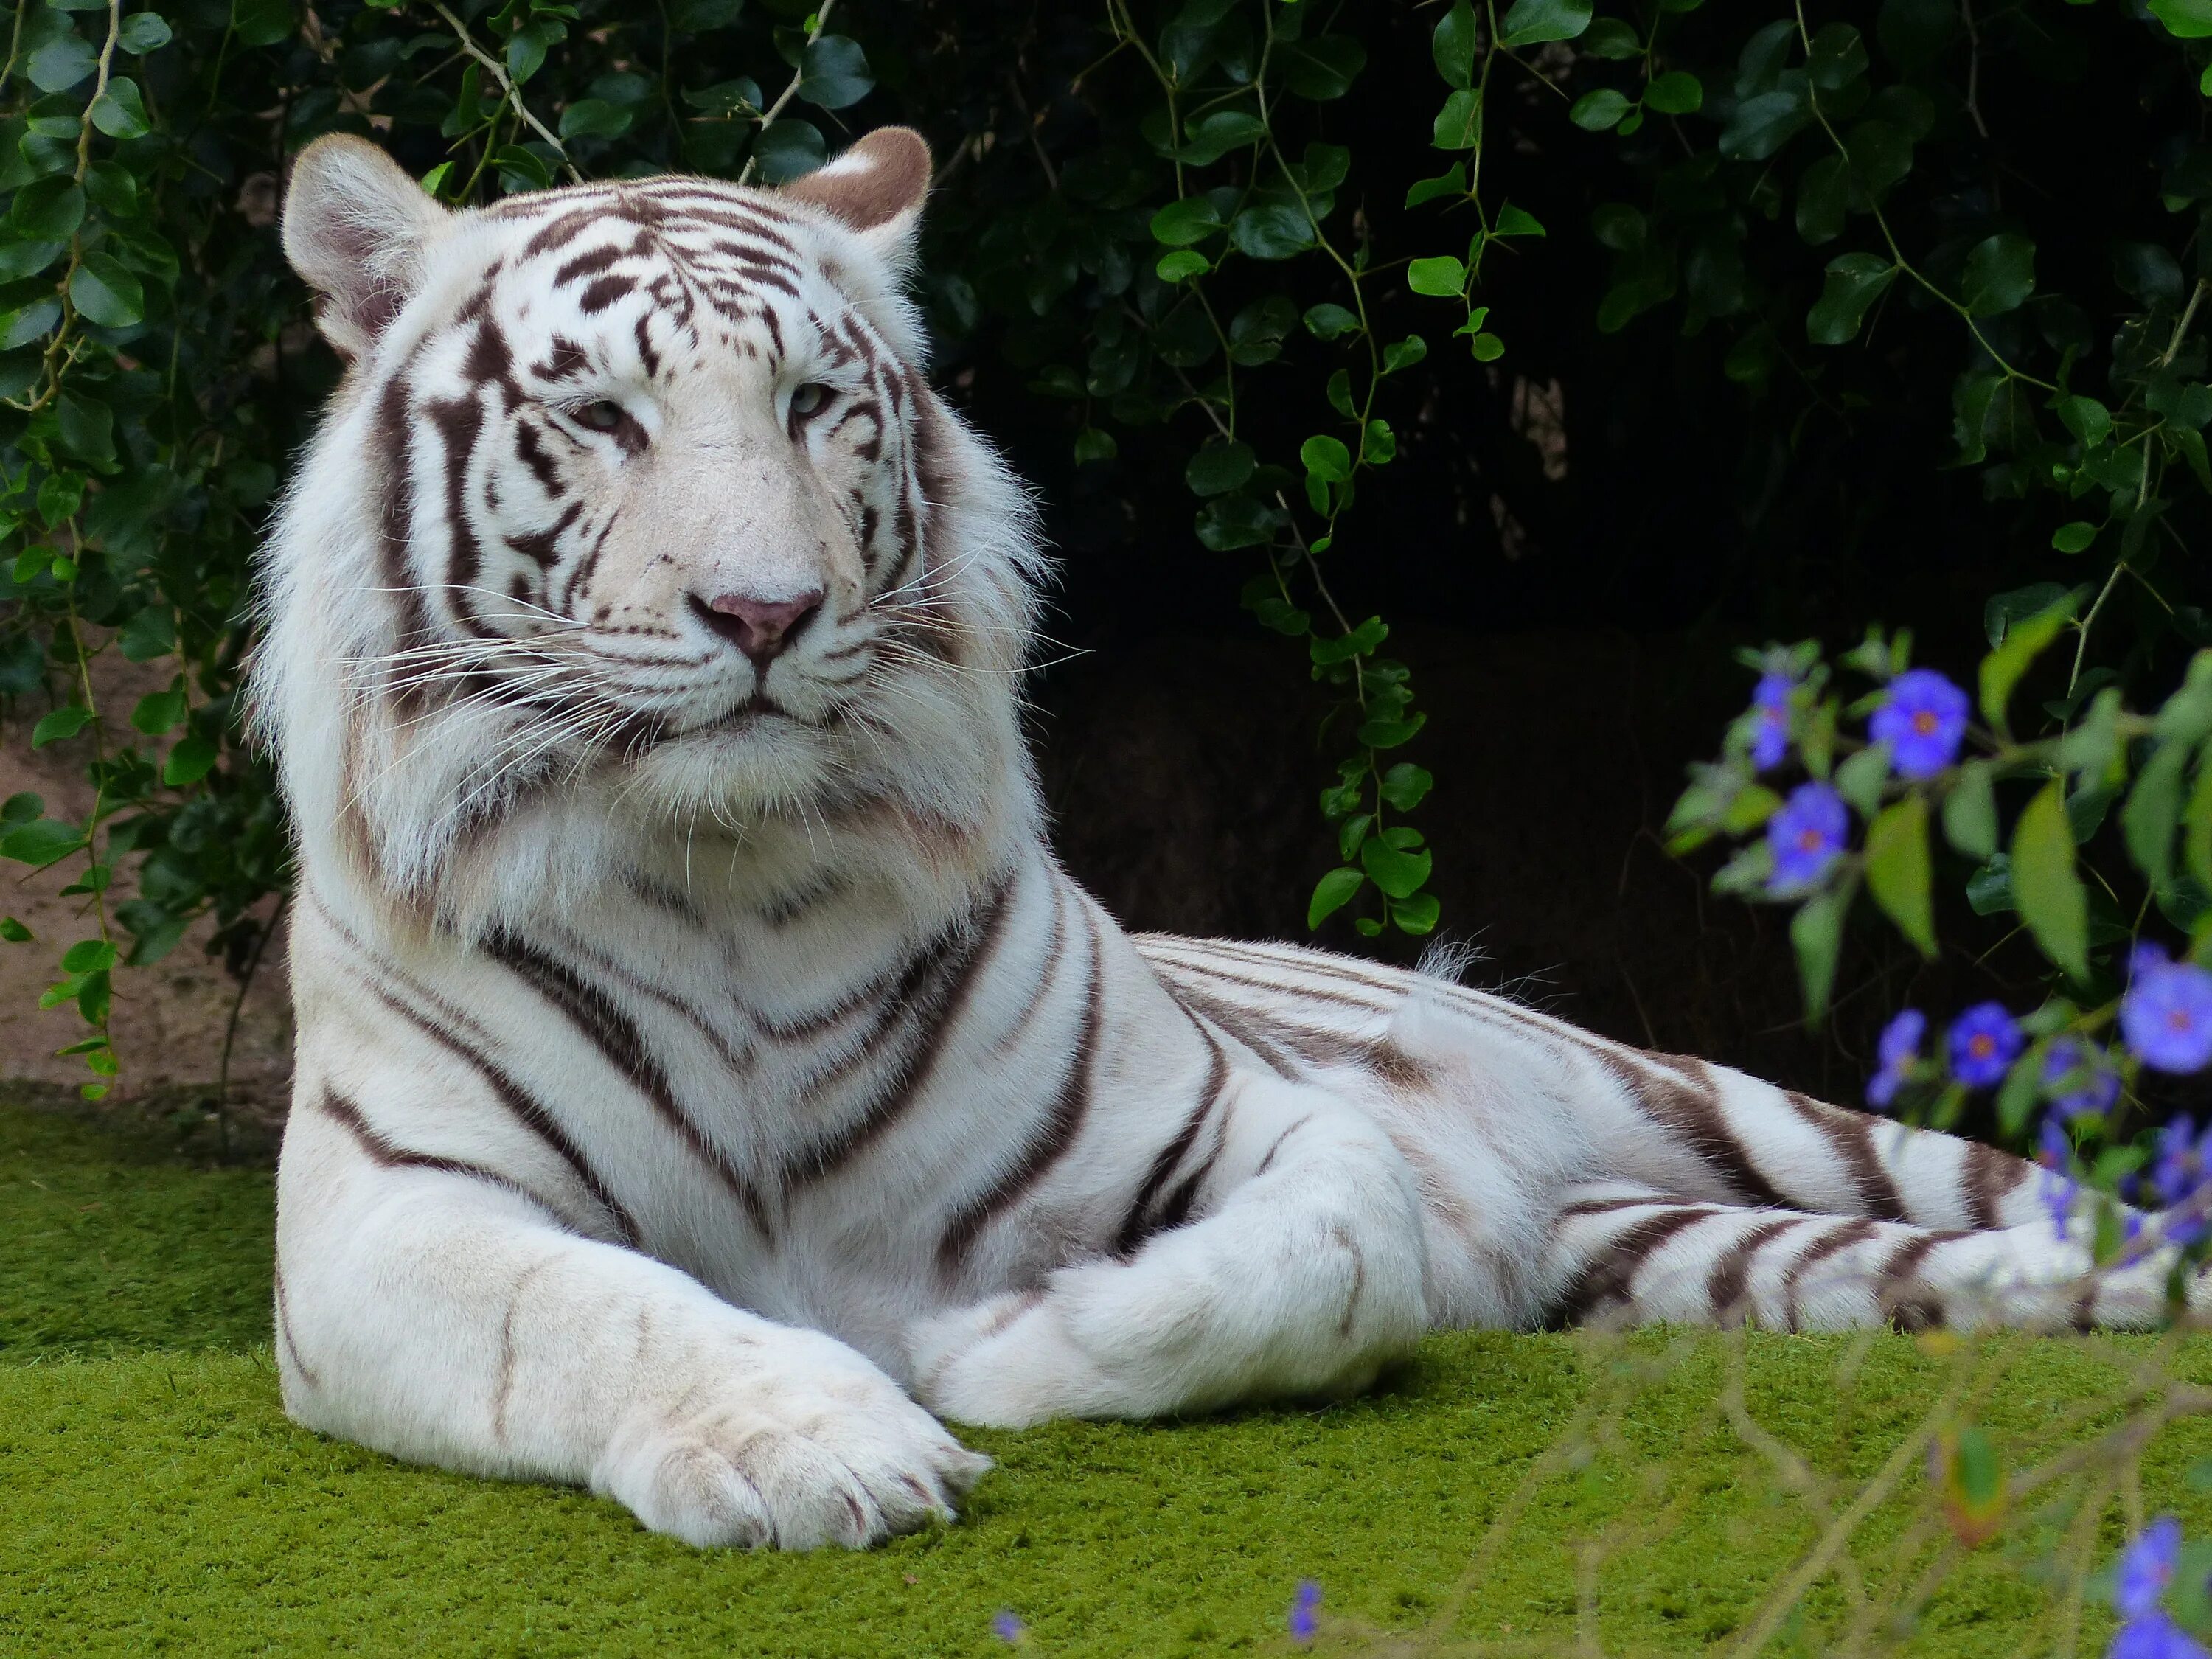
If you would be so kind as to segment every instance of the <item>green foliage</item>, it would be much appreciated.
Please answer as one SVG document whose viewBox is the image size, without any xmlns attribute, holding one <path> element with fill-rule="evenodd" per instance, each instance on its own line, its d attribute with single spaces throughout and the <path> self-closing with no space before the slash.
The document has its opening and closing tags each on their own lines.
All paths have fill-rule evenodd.
<svg viewBox="0 0 2212 1659">
<path fill-rule="evenodd" d="M 1320 807 L 1338 843 L 1308 914 L 1372 935 L 1436 927 L 1432 848 L 1409 820 L 1429 787 L 1413 672 L 1339 576 L 1392 557 L 1394 464 L 1443 387 L 1517 368 L 1507 268 L 1603 267 L 1596 331 L 1662 326 L 1718 341 L 1721 371 L 1753 403 L 1856 407 L 1850 375 L 1902 374 L 1952 410 L 1951 465 L 1976 470 L 1991 502 L 2046 506 L 2032 544 L 2075 560 L 2078 588 L 2043 582 L 1991 602 L 1999 627 L 1978 685 L 1990 748 L 1936 787 L 1900 789 L 1855 748 L 1838 700 L 1815 688 L 1795 721 L 1801 757 L 1881 830 L 1798 917 L 1807 985 L 1823 1001 L 1860 888 L 1923 951 L 1936 944 L 1950 849 L 1971 857 L 2069 970 L 2096 971 L 2097 902 L 2078 915 L 2053 828 L 2087 854 L 2105 809 L 2174 915 L 2212 878 L 2212 827 L 2184 834 L 2201 771 L 2172 740 L 2148 759 L 2137 720 L 2115 707 L 2098 785 L 2075 737 L 2061 827 L 2039 811 L 2027 861 L 2003 817 L 2019 765 L 2061 765 L 2039 715 L 2016 708 L 2062 640 L 2075 647 L 2057 726 L 2073 733 L 2124 674 L 2130 707 L 2156 707 L 2155 676 L 2212 635 L 2196 595 L 2160 576 L 2212 482 L 2199 222 L 2212 200 L 2212 150 L 2199 137 L 2211 43 L 2188 4 L 1963 19 L 1936 0 L 1746 11 L 1678 0 L 1462 0 L 1404 19 L 1296 0 L 1111 1 L 1052 19 L 1050 37 L 951 27 L 939 6 L 679 0 L 650 9 L 600 0 L 379 0 L 302 12 L 270 0 L 201 10 L 22 1 L 0 79 L 0 694 L 27 704 L 31 742 L 83 757 L 98 795 L 85 819 L 9 818 L 0 854 L 33 866 L 73 860 L 88 936 L 144 963 L 210 915 L 216 948 L 245 963 L 289 874 L 267 771 L 238 742 L 238 670 L 252 644 L 247 564 L 278 480 L 333 372 L 276 246 L 271 210 L 285 158 L 320 131 L 367 132 L 393 147 L 447 202 L 677 168 L 773 184 L 816 166 L 853 131 L 902 118 L 930 132 L 941 165 L 924 290 L 934 332 L 983 378 L 1025 387 L 1036 422 L 1107 483 L 1170 453 L 1188 489 L 1193 557 L 1236 561 L 1253 619 L 1294 646 L 1333 699 Z M 1980 180 L 1994 76 L 2025 77 L 2044 100 L 2068 97 L 2069 52 L 2131 77 L 2167 218 L 2085 266 Z M 1753 834 L 1777 798 L 1723 767 L 1693 788 L 1676 840 Z M 169 672 L 125 719 L 99 705 L 90 660 L 106 652 Z M 1944 319 L 1955 355 L 1885 356 L 1895 319 Z M 1560 220 L 1539 171 L 1601 180 L 1585 223 Z M 52 994 L 97 1013 L 106 969 L 64 969 Z M 1722 872 L 1729 891 L 1759 889 L 1756 848 Z M 1373 137 L 1421 88 L 1400 149 Z M 137 896 L 108 905 L 112 872 L 135 867 Z"/>
</svg>

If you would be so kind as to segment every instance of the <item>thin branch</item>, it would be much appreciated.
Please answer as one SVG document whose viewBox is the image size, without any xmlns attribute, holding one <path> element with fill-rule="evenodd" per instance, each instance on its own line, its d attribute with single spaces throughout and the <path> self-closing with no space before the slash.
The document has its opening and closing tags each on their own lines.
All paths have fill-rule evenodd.
<svg viewBox="0 0 2212 1659">
<path fill-rule="evenodd" d="M 464 50 L 488 70 L 501 88 L 506 100 L 521 118 L 562 157 L 562 165 L 574 184 L 585 182 L 560 139 L 530 111 L 502 62 L 479 46 L 460 19 L 441 0 L 432 0 L 433 8 L 454 32 Z"/>
<path fill-rule="evenodd" d="M 772 105 L 761 115 L 758 130 L 763 133 L 778 119 L 794 97 L 805 77 L 803 50 L 800 64 L 795 69 L 793 77 Z M 805 46 L 811 47 L 819 37 L 829 21 L 836 0 L 825 0 L 815 15 L 813 28 L 807 34 Z M 751 183 L 758 167 L 757 135 L 754 152 L 750 155 L 737 181 L 741 186 Z"/>
</svg>

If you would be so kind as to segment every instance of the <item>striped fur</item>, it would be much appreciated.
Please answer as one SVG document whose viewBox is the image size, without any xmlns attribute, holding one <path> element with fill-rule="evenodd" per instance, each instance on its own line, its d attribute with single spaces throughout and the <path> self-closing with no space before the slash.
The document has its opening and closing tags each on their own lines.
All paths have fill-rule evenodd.
<svg viewBox="0 0 2212 1659">
<path fill-rule="evenodd" d="M 285 236 L 351 369 L 298 474 L 270 550 L 255 703 L 299 826 L 298 1091 L 280 1171 L 279 1366 L 299 1420 L 412 1458 L 495 1474 L 584 1482 L 696 1543 L 860 1544 L 950 1513 L 983 1466 L 939 1425 L 1198 1410 L 1242 1398 L 1357 1389 L 1428 1328 L 1586 1319 L 1739 1321 L 1805 1329 L 1936 1319 L 2051 1324 L 2158 1316 L 2157 1262 L 2098 1281 L 2040 1218 L 2027 1166 L 1945 1136 L 1907 1133 L 1704 1063 L 1614 1045 L 1494 996 L 1310 950 L 1129 936 L 1053 863 L 1016 714 L 1040 564 L 1020 488 L 922 380 L 919 331 L 899 291 L 927 171 L 918 139 L 890 132 L 781 194 L 679 178 L 578 187 L 447 216 L 368 146 L 327 140 L 301 159 Z M 702 597 L 731 589 L 826 596 L 787 650 L 759 665 L 717 631 Z"/>
</svg>

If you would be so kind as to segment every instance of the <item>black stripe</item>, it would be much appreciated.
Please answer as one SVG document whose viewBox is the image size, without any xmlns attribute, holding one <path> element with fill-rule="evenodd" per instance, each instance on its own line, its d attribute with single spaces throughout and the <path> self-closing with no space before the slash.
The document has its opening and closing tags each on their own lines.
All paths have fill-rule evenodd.
<svg viewBox="0 0 2212 1659">
<path fill-rule="evenodd" d="M 314 1103 L 323 1113 L 345 1128 L 360 1146 L 379 1167 L 417 1169 L 477 1180 L 522 1197 L 542 1209 L 567 1231 L 569 1224 L 556 1206 L 514 1178 L 485 1166 L 400 1146 L 369 1124 L 356 1103 L 325 1085 Z"/>
<path fill-rule="evenodd" d="M 641 1237 L 634 1218 L 615 1197 L 547 1109 L 514 1078 L 474 1046 L 434 1020 L 429 1019 L 374 981 L 362 975 L 364 983 L 382 1002 L 480 1073 L 495 1097 L 521 1124 L 546 1142 L 570 1167 L 579 1182 L 607 1212 L 623 1243 L 635 1246 Z"/>
<path fill-rule="evenodd" d="M 957 961 L 939 954 L 935 960 L 937 985 L 926 999 L 903 986 L 889 1004 L 894 1010 L 911 1006 L 920 1039 L 901 1056 L 876 1098 L 847 1126 L 787 1162 L 780 1179 L 786 1191 L 823 1179 L 881 1135 L 921 1097 L 950 1037 L 963 1021 L 975 986 L 1002 944 L 1018 878 L 1011 877 L 1000 883 L 989 900 L 984 924 Z"/>
<path fill-rule="evenodd" d="M 294 1367 L 302 1381 L 310 1388 L 320 1388 L 320 1376 L 304 1359 L 292 1327 L 289 1308 L 289 1303 L 280 1261 L 272 1270 L 277 1342 L 290 1357 Z"/>
<path fill-rule="evenodd" d="M 649 1050 L 638 1024 L 599 987 L 516 935 L 501 931 L 485 941 L 485 952 L 520 977 L 568 1018 L 653 1106 L 662 1119 L 701 1160 L 714 1170 L 763 1235 L 769 1231 L 765 1205 L 757 1189 L 721 1150 L 713 1145 L 680 1106 L 665 1068 Z"/>
<path fill-rule="evenodd" d="M 1218 1042 L 1200 1028 L 1211 1054 L 1208 1075 L 1193 1110 L 1175 1137 L 1158 1153 L 1140 1185 L 1115 1237 L 1114 1254 L 1125 1257 L 1132 1255 L 1155 1231 L 1169 1231 L 1187 1215 L 1196 1188 L 1188 1182 L 1181 1190 L 1181 1214 L 1174 1222 L 1163 1218 L 1148 1224 L 1147 1217 L 1155 1198 L 1189 1152 L 1228 1082 L 1227 1058 Z M 1169 1211 L 1176 1208 L 1171 1200 Z"/>
<path fill-rule="evenodd" d="M 1788 1207 L 1786 1200 L 1759 1169 L 1747 1146 L 1727 1123 L 1719 1091 L 1704 1073 L 1703 1064 L 1671 1056 L 1650 1055 L 1648 1060 L 1665 1069 L 1656 1073 L 1599 1046 L 1590 1051 L 1627 1092 L 1640 1112 L 1662 1127 L 1719 1175 L 1735 1195 L 1765 1207 Z"/>
<path fill-rule="evenodd" d="M 1582 1321 L 1612 1303 L 1632 1302 L 1634 1279 L 1647 1260 L 1680 1231 L 1721 1212 L 1708 1206 L 1675 1206 L 1635 1222 L 1605 1243 L 1605 1254 L 1588 1263 L 1562 1300 L 1560 1316 L 1568 1322 Z"/>
<path fill-rule="evenodd" d="M 1256 1018 L 1237 1006 L 1227 1004 L 1160 975 L 1161 986 L 1195 1022 L 1200 1016 L 1257 1057 L 1284 1080 L 1303 1081 L 1306 1074 L 1297 1062 L 1299 1056 L 1254 1028 Z M 1154 964 L 1156 975 L 1161 973 L 1158 964 Z"/>
<path fill-rule="evenodd" d="M 937 1253 L 939 1271 L 948 1279 L 957 1274 L 981 1227 L 1039 1181 L 1073 1146 L 1089 1112 L 1094 1066 L 1103 1021 L 1104 986 L 1103 953 L 1096 921 L 1086 914 L 1086 932 L 1090 940 L 1090 976 L 1079 1038 L 1057 1095 L 1042 1124 L 1034 1132 L 1013 1166 L 992 1186 L 954 1215 L 939 1242 Z"/>
<path fill-rule="evenodd" d="M 1787 1091 L 1784 1097 L 1802 1119 L 1820 1130 L 1850 1171 L 1863 1212 L 1883 1219 L 1905 1222 L 1913 1219 L 1881 1163 L 1872 1142 L 1873 1118 L 1820 1103 L 1796 1091 Z"/>
<path fill-rule="evenodd" d="M 1388 1014 L 1392 1012 L 1390 1006 L 1307 986 L 1287 985 L 1238 975 L 1203 962 L 1175 961 L 1169 964 L 1177 970 L 1200 975 L 1209 979 L 1228 982 L 1278 995 L 1289 995 L 1322 1000 L 1352 1008 L 1367 1014 Z"/>
<path fill-rule="evenodd" d="M 1780 1218 L 1755 1226 L 1715 1261 L 1707 1279 L 1707 1295 L 1717 1322 L 1726 1323 L 1741 1319 L 1746 1310 L 1750 1267 L 1759 1250 L 1773 1239 L 1802 1222 Z"/>
<path fill-rule="evenodd" d="M 1963 1189 L 1967 1215 L 1972 1227 L 1989 1231 L 2002 1227 L 2002 1200 L 2028 1176 L 2033 1166 L 1978 1141 L 1967 1141 L 1964 1156 Z"/>
<path fill-rule="evenodd" d="M 1798 1294 L 1800 1281 L 1809 1269 L 1825 1259 L 1874 1237 L 1878 1229 L 1872 1220 L 1857 1218 L 1821 1236 L 1785 1270 L 1784 1284 L 1785 1328 L 1794 1330 L 1799 1324 Z"/>
</svg>

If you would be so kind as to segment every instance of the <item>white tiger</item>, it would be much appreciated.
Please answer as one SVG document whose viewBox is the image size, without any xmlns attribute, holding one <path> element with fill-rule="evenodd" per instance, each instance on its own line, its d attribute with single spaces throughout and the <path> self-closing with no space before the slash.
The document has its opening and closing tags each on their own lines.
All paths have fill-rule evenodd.
<svg viewBox="0 0 2212 1659">
<path fill-rule="evenodd" d="M 779 192 L 675 176 L 561 190 L 451 214 L 368 143 L 326 137 L 297 161 L 283 237 L 349 369 L 289 493 L 268 553 L 255 718 L 277 753 L 298 837 L 296 1096 L 280 1164 L 276 1326 L 285 1406 L 301 1423 L 408 1458 L 501 1476 L 582 1483 L 694 1544 L 860 1545 L 942 1516 L 988 1465 L 939 1425 L 1188 1412 L 1241 1399 L 1357 1390 L 1429 1329 L 1601 1316 L 1830 1328 L 1906 1318 L 2050 1324 L 2158 1316 L 2161 1261 L 2098 1277 L 2043 1215 L 2032 1167 L 1969 1142 L 1889 1127 L 1692 1060 L 1644 1054 L 1458 986 L 1302 949 L 1128 936 L 1054 864 L 1016 713 L 1042 561 L 1021 488 L 922 380 L 923 340 L 902 294 L 930 164 L 919 137 L 887 129 Z"/>
</svg>

